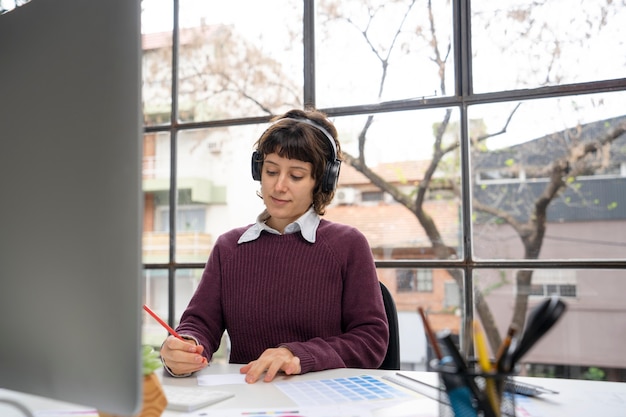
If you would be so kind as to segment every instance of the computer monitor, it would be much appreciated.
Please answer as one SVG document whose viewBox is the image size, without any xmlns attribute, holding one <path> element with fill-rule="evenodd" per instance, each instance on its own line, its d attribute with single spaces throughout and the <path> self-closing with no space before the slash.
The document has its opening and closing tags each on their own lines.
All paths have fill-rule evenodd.
<svg viewBox="0 0 626 417">
<path fill-rule="evenodd" d="M 142 391 L 141 360 L 141 100 L 141 55 L 140 0 L 35 0 L 0 16 L 0 388 L 57 399 L 121 415 L 131 415 L 140 408 Z"/>
</svg>

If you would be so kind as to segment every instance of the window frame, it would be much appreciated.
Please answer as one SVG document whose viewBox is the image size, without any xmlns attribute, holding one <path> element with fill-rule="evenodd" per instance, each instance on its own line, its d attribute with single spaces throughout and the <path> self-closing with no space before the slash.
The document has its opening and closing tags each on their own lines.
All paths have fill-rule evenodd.
<svg viewBox="0 0 626 417">
<path fill-rule="evenodd" d="M 474 274 L 482 269 L 626 269 L 626 260 L 579 259 L 559 260 L 486 260 L 473 258 L 472 249 L 471 211 L 470 150 L 468 146 L 468 109 L 471 105 L 621 91 L 626 91 L 626 78 L 596 81 L 546 87 L 474 94 L 471 82 L 472 63 L 470 25 L 471 27 L 470 0 L 453 0 L 454 54 L 455 71 L 454 94 L 443 97 L 425 97 L 418 100 L 411 99 L 322 109 L 329 117 L 370 114 L 449 107 L 455 107 L 460 111 L 461 132 L 462 200 L 462 216 L 463 253 L 459 253 L 456 259 L 377 260 L 376 267 L 380 269 L 413 268 L 448 269 L 459 269 L 463 271 L 461 332 L 470 333 L 474 312 L 473 288 Z M 174 11 L 172 57 L 171 113 L 169 123 L 144 128 L 145 133 L 160 132 L 169 133 L 171 142 L 169 202 L 170 206 L 169 231 L 176 235 L 177 185 L 177 138 L 179 132 L 190 129 L 256 124 L 268 122 L 270 117 L 252 117 L 189 123 L 179 122 L 178 93 L 178 69 L 179 29 L 178 14 L 179 0 L 173 0 Z M 304 103 L 316 105 L 315 80 L 315 0 L 303 0 L 303 49 L 304 75 L 303 93 Z M 176 239 L 169 239 L 169 261 L 164 264 L 143 264 L 145 270 L 157 269 L 168 271 L 168 315 L 170 324 L 174 325 L 175 299 L 175 279 L 177 270 L 203 268 L 205 264 L 178 262 L 176 258 Z"/>
</svg>

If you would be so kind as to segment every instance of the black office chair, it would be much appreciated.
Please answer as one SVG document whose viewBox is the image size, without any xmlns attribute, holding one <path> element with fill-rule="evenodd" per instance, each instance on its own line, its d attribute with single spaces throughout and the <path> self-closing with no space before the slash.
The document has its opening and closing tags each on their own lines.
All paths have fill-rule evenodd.
<svg viewBox="0 0 626 417">
<path fill-rule="evenodd" d="M 381 282 L 380 283 L 381 290 L 389 327 L 389 340 L 387 352 L 383 362 L 378 369 L 389 370 L 400 370 L 400 353 L 399 332 L 398 317 L 395 302 L 388 288 Z"/>
</svg>

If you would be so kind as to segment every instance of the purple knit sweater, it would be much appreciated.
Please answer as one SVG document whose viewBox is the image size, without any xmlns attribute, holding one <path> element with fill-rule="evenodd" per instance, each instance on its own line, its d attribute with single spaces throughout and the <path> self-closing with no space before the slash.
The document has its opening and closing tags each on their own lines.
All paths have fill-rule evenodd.
<svg viewBox="0 0 626 417">
<path fill-rule="evenodd" d="M 364 236 L 355 228 L 323 220 L 318 227 L 315 244 L 308 243 L 299 233 L 276 235 L 264 232 L 254 241 L 236 244 L 246 228 L 234 229 L 219 237 L 209 257 L 202 279 L 185 312 L 177 329 L 180 334 L 194 336 L 205 348 L 208 359 L 218 349 L 222 334 L 226 329 L 231 340 L 230 362 L 244 364 L 258 358 L 265 349 L 284 345 L 300 358 L 302 373 L 335 368 L 376 368 L 381 364 L 387 349 L 388 325 L 371 250 Z"/>
</svg>

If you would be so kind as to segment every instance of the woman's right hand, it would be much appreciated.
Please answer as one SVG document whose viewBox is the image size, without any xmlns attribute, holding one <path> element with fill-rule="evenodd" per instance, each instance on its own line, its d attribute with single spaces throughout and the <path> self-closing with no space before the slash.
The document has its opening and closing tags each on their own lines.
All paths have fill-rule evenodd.
<svg viewBox="0 0 626 417">
<path fill-rule="evenodd" d="M 184 375 L 198 371 L 208 366 L 208 362 L 207 358 L 203 356 L 204 348 L 202 345 L 196 345 L 195 340 L 187 340 L 183 341 L 175 337 L 170 335 L 166 339 L 161 348 L 160 353 L 162 360 L 172 373 L 176 375 Z"/>
</svg>

